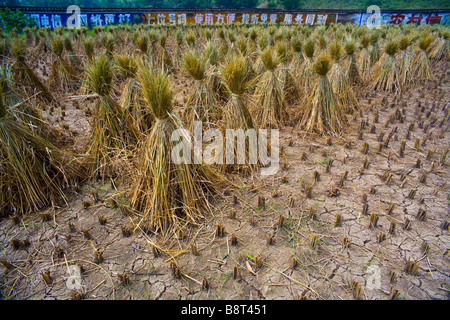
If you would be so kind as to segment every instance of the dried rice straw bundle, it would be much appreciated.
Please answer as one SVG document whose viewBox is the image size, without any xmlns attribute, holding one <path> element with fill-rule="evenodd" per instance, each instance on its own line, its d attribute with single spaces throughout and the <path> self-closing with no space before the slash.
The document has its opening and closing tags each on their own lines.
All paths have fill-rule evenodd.
<svg viewBox="0 0 450 320">
<path fill-rule="evenodd" d="M 248 93 L 256 80 L 250 76 L 250 70 L 246 58 L 242 56 L 232 56 L 219 66 L 219 76 L 224 84 L 229 94 L 229 98 L 227 103 L 224 108 L 223 115 L 223 132 L 226 129 L 242 129 L 245 133 L 253 128 L 257 134 L 258 128 L 247 106 L 249 103 L 253 104 L 252 99 Z M 223 165 L 224 170 L 236 170 L 244 172 L 248 172 L 256 168 L 258 164 L 248 164 L 245 159 L 245 162 L 238 165 Z M 250 160 L 249 149 L 245 143 L 245 158 Z M 238 145 L 236 149 L 233 151 L 236 159 L 238 153 L 241 149 L 242 145 Z M 234 164 L 238 163 L 235 158 Z M 225 161 L 220 162 L 225 164 Z M 223 156 L 226 156 L 224 152 Z"/>
<path fill-rule="evenodd" d="M 252 128 L 256 128 L 254 121 L 246 105 L 249 102 L 250 98 L 247 94 L 254 82 L 251 77 L 249 67 L 246 58 L 242 56 L 233 56 L 219 66 L 219 76 L 230 94 L 230 98 L 224 112 L 225 128 L 241 128 L 245 130 Z"/>
<path fill-rule="evenodd" d="M 373 29 L 370 35 L 370 45 L 371 43 L 370 56 L 371 66 L 374 66 L 376 62 L 380 59 L 380 50 L 378 42 L 380 37 L 378 31 Z"/>
<path fill-rule="evenodd" d="M 172 141 L 172 136 L 178 128 L 184 140 L 190 141 L 189 133 L 185 130 L 182 122 L 172 111 L 173 94 L 170 88 L 171 81 L 167 74 L 157 73 L 142 65 L 138 76 L 141 84 L 142 94 L 147 104 L 156 119 L 151 130 L 139 150 L 139 160 L 137 164 L 135 174 L 137 178 L 132 188 L 131 204 L 134 209 L 141 211 L 144 215 L 146 224 L 155 231 L 167 232 L 172 227 L 181 228 L 189 223 L 197 223 L 205 217 L 205 211 L 209 209 L 208 195 L 216 193 L 224 178 L 212 167 L 192 161 L 180 161 L 179 156 L 172 153 L 179 147 L 179 143 Z M 183 156 L 190 159 L 191 149 L 186 153 L 183 148 Z"/>
<path fill-rule="evenodd" d="M 370 81 L 371 83 L 371 87 L 376 90 L 388 91 L 392 91 L 399 92 L 401 89 L 400 77 L 399 72 L 399 65 L 395 55 L 398 51 L 399 45 L 397 40 L 393 39 L 386 40 L 384 47 L 384 52 L 379 61 L 375 65 L 372 70 Z"/>
<path fill-rule="evenodd" d="M 31 131 L 29 123 L 23 121 L 14 106 L 7 106 L 5 96 L 6 92 L 3 81 L 1 81 L 0 104 L 0 212 L 4 213 L 13 212 L 20 214 L 26 214 L 62 200 L 66 201 L 67 197 L 64 190 L 69 187 L 77 180 L 83 176 L 82 170 L 75 156 L 58 148 L 36 132 L 41 130 Z M 19 110 L 27 109 L 19 106 Z M 43 121 L 38 125 L 43 126 Z"/>
<path fill-rule="evenodd" d="M 99 38 L 100 42 L 104 47 L 106 50 L 106 54 L 109 56 L 107 57 L 112 57 L 114 50 L 116 46 L 116 41 L 113 35 L 109 33 L 102 33 Z"/>
<path fill-rule="evenodd" d="M 158 57 L 157 61 L 158 61 L 162 71 L 167 72 L 171 70 L 173 66 L 173 62 L 171 54 L 169 52 L 166 47 L 167 37 L 167 33 L 162 33 L 159 38 L 159 45 L 160 43 L 159 49 L 157 52 Z"/>
<path fill-rule="evenodd" d="M 362 47 L 362 50 L 358 53 L 357 57 L 358 63 L 360 67 L 361 76 L 364 81 L 368 81 L 370 73 L 372 66 L 371 62 L 371 58 L 369 50 L 370 40 L 370 35 L 365 33 L 360 37 L 359 41 Z"/>
<path fill-rule="evenodd" d="M 267 33 L 268 32 L 262 32 L 258 39 L 257 49 L 256 47 L 257 52 L 261 52 L 270 45 L 271 45 L 269 42 L 269 37 Z M 265 69 L 263 62 L 262 63 L 261 59 L 257 59 L 256 61 L 255 72 L 256 70 L 257 74 L 261 74 Z"/>
<path fill-rule="evenodd" d="M 332 60 L 332 66 L 330 71 L 328 75 L 328 79 L 332 85 L 334 92 L 340 101 L 344 112 L 348 113 L 352 113 L 355 111 L 360 109 L 360 105 L 351 85 L 350 80 L 344 70 L 340 63 L 341 58 L 342 48 L 341 44 L 337 40 L 333 40 L 329 46 L 328 51 Z"/>
<path fill-rule="evenodd" d="M 76 72 L 72 67 L 70 63 L 66 61 L 63 55 L 64 47 L 64 36 L 54 36 L 52 39 L 52 51 L 56 56 L 56 60 L 52 61 L 51 68 L 49 79 L 51 82 L 52 86 L 60 86 L 64 90 L 73 90 L 77 87 L 75 81 L 79 80 L 78 79 Z"/>
<path fill-rule="evenodd" d="M 411 82 L 411 63 L 413 59 L 414 54 L 412 50 L 411 43 L 411 39 L 408 35 L 403 35 L 399 40 L 399 51 L 398 55 L 399 65 L 399 70 L 400 84 L 403 89 L 409 86 Z"/>
<path fill-rule="evenodd" d="M 287 119 L 286 107 L 283 92 L 283 84 L 281 79 L 279 70 L 276 69 L 279 64 L 278 56 L 274 53 L 272 48 L 269 46 L 259 54 L 261 60 L 264 65 L 266 70 L 262 75 L 258 83 L 256 90 L 256 102 L 255 119 L 261 128 L 269 127 L 273 128 L 277 128 L 286 123 Z"/>
<path fill-rule="evenodd" d="M 414 79 L 415 80 L 430 79 L 431 75 L 430 60 L 427 51 L 433 39 L 432 35 L 425 35 L 420 38 L 418 42 L 418 46 L 415 57 L 412 62 L 411 69 L 411 74 Z"/>
<path fill-rule="evenodd" d="M 183 31 L 180 29 L 179 28 L 175 34 L 175 38 L 176 44 L 175 51 L 173 57 L 174 62 L 174 66 L 178 68 L 181 66 L 181 60 L 180 58 L 182 54 L 182 48 L 184 37 Z"/>
<path fill-rule="evenodd" d="M 194 121 L 200 121 L 210 123 L 217 117 L 218 105 L 214 92 L 208 82 L 209 79 L 207 74 L 209 65 L 208 60 L 205 56 L 198 55 L 197 52 L 191 49 L 183 55 L 183 66 L 185 70 L 193 79 L 195 84 L 188 97 L 184 118 L 186 119 L 189 128 L 193 128 Z"/>
<path fill-rule="evenodd" d="M 0 93 L 4 107 L 8 109 L 8 113 L 15 118 L 17 122 L 22 122 L 27 125 L 31 131 L 39 134 L 46 138 L 50 136 L 48 128 L 41 119 L 40 111 L 30 104 L 24 101 L 22 102 L 23 98 L 14 90 L 11 72 L 11 67 L 8 65 L 0 66 Z"/>
<path fill-rule="evenodd" d="M 290 71 L 289 65 L 290 53 L 288 49 L 287 43 L 284 41 L 277 42 L 275 47 L 277 54 L 279 60 L 281 64 L 281 71 L 279 76 L 281 80 L 282 84 L 282 90 L 283 96 L 286 101 L 290 103 L 296 101 L 300 99 L 300 92 L 297 84 L 292 75 Z"/>
<path fill-rule="evenodd" d="M 64 46 L 67 53 L 66 55 L 69 60 L 69 63 L 71 67 L 74 71 L 76 76 L 77 75 L 82 71 L 82 68 L 81 63 L 77 56 L 74 52 L 74 43 L 73 43 L 70 35 L 68 35 L 64 37 Z M 76 41 L 76 35 L 74 41 Z M 75 78 L 78 80 L 78 77 Z"/>
<path fill-rule="evenodd" d="M 293 58 L 291 62 L 291 66 L 292 70 L 299 70 L 304 60 L 304 58 L 302 52 L 302 42 L 300 37 L 296 36 L 291 39 L 291 46 L 293 53 Z"/>
<path fill-rule="evenodd" d="M 120 86 L 119 90 L 121 93 L 119 103 L 120 107 L 123 112 L 125 117 L 128 117 L 127 122 L 134 123 L 140 132 L 145 132 L 150 129 L 153 121 L 153 117 L 151 113 L 148 109 L 142 106 L 142 98 L 140 93 L 139 82 L 137 78 L 138 64 L 136 57 L 132 54 L 116 54 L 114 57 L 115 68 L 123 79 L 124 81 L 120 82 Z"/>
<path fill-rule="evenodd" d="M 87 61 L 91 60 L 93 58 L 94 54 L 94 44 L 91 38 L 84 38 L 82 42 L 82 47 L 85 54 L 87 58 Z"/>
<path fill-rule="evenodd" d="M 328 133 L 337 135 L 343 131 L 345 127 L 346 121 L 343 108 L 338 98 L 333 91 L 332 86 L 328 79 L 327 74 L 331 67 L 331 60 L 330 56 L 322 54 L 317 58 L 312 67 L 318 76 L 311 92 L 306 101 L 305 107 L 300 124 L 307 132 Z"/>
<path fill-rule="evenodd" d="M 310 86 L 314 83 L 316 77 L 316 73 L 311 69 L 314 62 L 313 60 L 315 48 L 315 44 L 314 39 L 308 38 L 303 44 L 302 48 L 303 52 L 304 60 L 302 64 L 298 73 L 298 80 L 299 84 L 305 91 L 309 90 Z"/>
<path fill-rule="evenodd" d="M 361 83 L 361 79 L 357 65 L 357 61 L 355 51 L 356 53 L 356 43 L 352 40 L 348 40 L 344 45 L 344 50 L 346 53 L 346 55 L 344 63 L 344 70 L 348 77 L 351 84 L 353 85 L 357 85 Z"/>
<path fill-rule="evenodd" d="M 214 94 L 217 101 L 225 102 L 228 98 L 227 91 L 218 74 L 218 70 L 219 62 L 222 60 L 223 56 L 222 52 L 220 50 L 212 40 L 206 41 L 206 43 L 202 53 L 203 58 L 209 63 L 210 69 L 207 73 L 207 81 L 209 85 L 210 89 Z M 221 117 L 220 108 L 217 111 L 218 116 Z"/>
<path fill-rule="evenodd" d="M 152 66 L 159 66 L 158 62 L 157 45 L 157 44 L 159 40 L 159 34 L 156 30 L 152 29 L 151 29 L 147 32 L 147 36 L 150 43 L 150 49 L 148 53 L 149 60 Z"/>
<path fill-rule="evenodd" d="M 444 31 L 439 31 L 440 36 L 436 39 L 436 43 L 431 50 L 430 54 L 430 58 L 439 61 L 443 59 L 443 58 L 448 59 L 450 58 L 450 48 L 449 43 L 450 33 L 448 30 Z"/>
<path fill-rule="evenodd" d="M 149 39 L 147 35 L 145 34 L 140 34 L 134 33 L 136 36 L 134 40 L 134 42 L 139 52 L 142 56 L 147 56 L 148 52 L 149 44 Z"/>
<path fill-rule="evenodd" d="M 92 141 L 88 152 L 93 156 L 94 161 L 90 169 L 91 174 L 95 174 L 102 178 L 114 175 L 114 159 L 116 159 L 117 155 L 125 151 L 130 145 L 135 143 L 138 138 L 138 130 L 135 125 L 130 119 L 130 117 L 126 117 L 121 107 L 111 96 L 113 72 L 108 58 L 105 54 L 101 54 L 95 59 L 90 62 L 86 68 L 87 79 L 85 86 L 91 91 L 97 94 L 98 98 L 95 104 L 93 117 L 94 121 L 93 126 Z"/>
</svg>

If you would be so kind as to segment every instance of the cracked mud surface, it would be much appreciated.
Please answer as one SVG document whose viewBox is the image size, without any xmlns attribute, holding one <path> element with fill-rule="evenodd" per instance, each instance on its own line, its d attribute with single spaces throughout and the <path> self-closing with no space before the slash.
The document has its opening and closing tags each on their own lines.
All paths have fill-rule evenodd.
<svg viewBox="0 0 450 320">
<path fill-rule="evenodd" d="M 440 87 L 434 88 L 434 82 L 403 94 L 394 106 L 394 95 L 376 93 L 360 97 L 364 112 L 350 117 L 349 133 L 344 139 L 332 138 L 328 145 L 326 137 L 306 137 L 289 127 L 280 131 L 283 168 L 274 176 L 235 177 L 238 188 L 226 192 L 223 198 L 215 203 L 212 215 L 203 223 L 169 238 L 143 233 L 139 226 L 139 217 L 129 216 L 112 207 L 109 198 L 116 193 L 111 184 L 85 185 L 79 193 L 72 196 L 68 205 L 45 210 L 51 217 L 45 222 L 36 214 L 25 217 L 17 224 L 6 218 L 0 222 L 0 257 L 10 261 L 12 266 L 9 270 L 0 265 L 0 293 L 3 299 L 70 299 L 72 291 L 69 266 L 78 265 L 83 269 L 76 288 L 87 299 L 299 299 L 390 299 L 397 290 L 396 299 L 448 299 L 450 290 L 449 230 L 441 228 L 443 221 L 449 221 L 449 181 L 448 160 L 441 162 L 439 157 L 449 146 L 449 119 L 442 109 L 448 106 L 450 93 L 448 76 Z M 88 121 L 83 110 L 68 106 L 66 122 L 78 132 L 75 136 L 77 142 L 89 138 Z M 10 239 L 29 240 L 30 245 L 24 249 L 13 250 Z M 389 145 L 377 153 L 379 133 L 384 133 L 383 144 L 389 135 Z M 348 174 L 338 192 L 332 190 L 346 170 Z M 123 236 L 122 226 L 130 226 L 135 229 L 130 236 Z M 223 238 L 215 234 L 218 223 L 226 228 Z M 408 262 L 416 264 L 417 270 L 413 275 L 406 270 Z M 361 141 L 358 131 L 362 119 L 367 121 Z M 176 263 L 181 273 L 179 278 L 174 277 L 172 261 Z M 304 185 L 312 185 L 311 197 L 306 198 Z M 52 282 L 47 285 L 42 274 L 48 270 Z M 95 202 L 90 192 L 97 188 L 100 200 Z M 398 154 L 403 139 L 406 143 L 404 157 Z M 376 226 L 369 227 L 372 213 L 378 218 Z M 96 260 L 93 253 L 97 250 L 102 253 L 103 261 Z M 265 207 L 258 207 L 258 197 L 265 197 Z M 159 256 L 154 255 L 154 244 L 163 250 Z M 427 213 L 422 221 L 417 215 L 421 208 Z M 124 285 L 119 277 L 124 273 L 130 281 Z M 389 119 L 398 109 L 402 119 Z M 407 140 L 406 135 L 411 123 L 416 123 Z M 364 141 L 369 145 L 368 154 L 362 152 Z M 355 282 L 361 287 L 360 295 L 355 294 Z M 415 149 L 415 138 L 420 140 L 420 150 Z M 360 173 L 365 157 L 369 165 Z M 105 225 L 99 224 L 99 217 L 106 218 Z M 231 243 L 232 235 L 237 237 L 237 245 Z M 373 122 L 377 110 L 379 115 L 378 123 Z M 192 244 L 197 248 L 197 256 L 192 253 Z M 208 287 L 202 288 L 203 279 L 207 279 Z M 256 266 L 255 257 L 261 260 L 261 266 Z M 314 170 L 320 175 L 314 183 Z M 336 225 L 337 213 L 341 219 L 340 225 Z M 420 168 L 415 167 L 418 158 L 421 162 Z M 348 246 L 342 245 L 345 236 Z M 369 132 L 375 124 L 375 133 Z M 368 197 L 364 204 L 363 193 Z M 280 214 L 285 220 L 280 224 Z M 426 173 L 425 182 L 420 178 Z"/>
</svg>

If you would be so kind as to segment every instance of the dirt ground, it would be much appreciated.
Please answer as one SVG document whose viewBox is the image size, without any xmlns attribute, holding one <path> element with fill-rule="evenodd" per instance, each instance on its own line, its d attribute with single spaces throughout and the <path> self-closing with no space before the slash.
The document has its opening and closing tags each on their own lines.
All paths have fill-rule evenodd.
<svg viewBox="0 0 450 320">
<path fill-rule="evenodd" d="M 56 206 L 16 221 L 6 218 L 0 221 L 0 257 L 12 263 L 9 269 L 0 264 L 0 298 L 5 299 L 238 299 L 448 299 L 450 291 L 450 237 L 448 229 L 450 189 L 447 157 L 440 157 L 449 147 L 449 109 L 450 85 L 448 73 L 443 72 L 444 80 L 420 84 L 398 97 L 388 94 L 358 91 L 363 112 L 351 117 L 346 138 L 306 137 L 294 128 L 283 128 L 280 133 L 282 149 L 282 169 L 274 176 L 233 176 L 238 188 L 226 190 L 222 199 L 215 199 L 212 215 L 199 226 L 194 226 L 170 237 L 144 233 L 139 223 L 140 218 L 112 205 L 111 199 L 124 190 L 118 183 L 116 191 L 110 181 L 103 184 L 84 184 L 77 194 L 72 194 L 67 205 Z M 75 145 L 85 143 L 89 138 L 89 117 L 83 109 L 67 102 L 64 123 L 69 125 Z M 29 245 L 18 249 L 13 248 L 12 239 L 29 240 Z M 57 109 L 50 118 L 58 124 L 62 110 Z M 398 151 L 403 139 L 406 143 L 403 158 Z M 389 143 L 378 152 L 378 145 L 387 139 Z M 223 235 L 217 233 L 217 225 L 224 227 Z M 368 144 L 368 154 L 363 153 L 364 141 Z M 366 123 L 360 135 L 361 119 Z M 414 126 L 407 137 L 408 129 L 413 122 Z M 360 169 L 367 158 L 366 169 Z M 188 84 L 179 90 L 188 90 Z M 310 196 L 306 191 L 312 186 Z M 416 167 L 419 158 L 421 165 Z"/>
</svg>

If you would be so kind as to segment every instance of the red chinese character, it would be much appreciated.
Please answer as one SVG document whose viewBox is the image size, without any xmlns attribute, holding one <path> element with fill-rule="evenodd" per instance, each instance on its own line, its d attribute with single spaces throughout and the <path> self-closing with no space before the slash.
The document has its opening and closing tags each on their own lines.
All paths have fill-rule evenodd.
<svg viewBox="0 0 450 320">
<path fill-rule="evenodd" d="M 414 23 L 418 25 L 420 25 L 421 21 L 423 18 L 422 14 L 419 14 L 421 15 L 416 17 L 415 14 L 412 14 L 412 16 L 408 18 L 408 20 L 407 24 Z"/>
<path fill-rule="evenodd" d="M 431 13 L 426 19 L 426 24 L 440 24 L 441 22 L 442 16 L 439 16 L 436 12 L 435 16 L 431 16 L 433 15 Z"/>
<path fill-rule="evenodd" d="M 397 25 L 402 23 L 405 18 L 405 15 L 399 14 L 395 15 L 392 15 L 389 24 L 397 24 Z"/>
</svg>

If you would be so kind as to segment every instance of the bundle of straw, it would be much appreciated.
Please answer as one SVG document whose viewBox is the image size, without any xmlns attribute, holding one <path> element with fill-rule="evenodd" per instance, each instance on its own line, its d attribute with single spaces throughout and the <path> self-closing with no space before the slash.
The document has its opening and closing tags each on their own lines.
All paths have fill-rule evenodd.
<svg viewBox="0 0 450 320">
<path fill-rule="evenodd" d="M 67 39 L 62 36 L 54 36 L 52 39 L 52 50 L 56 57 L 56 61 L 52 65 L 52 69 L 51 74 L 49 78 L 54 86 L 60 85 L 63 90 L 73 90 L 77 87 L 75 82 L 78 78 L 76 72 L 72 67 L 70 63 L 66 61 L 63 55 L 64 47 L 64 40 Z"/>
<path fill-rule="evenodd" d="M 380 58 L 380 50 L 378 42 L 379 40 L 379 34 L 377 30 L 373 30 L 370 35 L 370 41 L 371 47 L 370 54 L 371 60 L 370 58 L 371 64 L 373 67 Z"/>
<path fill-rule="evenodd" d="M 344 50 L 346 54 L 345 60 L 344 63 L 344 70 L 349 80 L 352 85 L 357 85 L 361 83 L 361 80 L 359 72 L 357 65 L 357 61 L 355 53 L 356 53 L 356 43 L 352 40 L 348 40 L 344 45 Z"/>
<path fill-rule="evenodd" d="M 318 76 L 311 92 L 306 101 L 305 107 L 300 124 L 307 132 L 338 134 L 345 128 L 346 118 L 343 111 L 343 108 L 339 100 L 335 94 L 329 81 L 327 75 L 331 67 L 331 60 L 330 56 L 322 54 L 317 58 L 312 67 Z"/>
<path fill-rule="evenodd" d="M 399 70 L 400 84 L 403 89 L 409 86 L 411 82 L 411 64 L 414 54 L 410 45 L 411 41 L 411 37 L 407 36 L 408 35 L 403 35 L 399 40 L 399 51 L 398 55 L 399 63 Z"/>
<path fill-rule="evenodd" d="M 430 45 L 433 40 L 433 38 L 431 34 L 425 35 L 420 38 L 418 42 L 418 47 L 414 58 L 411 65 L 411 73 L 415 80 L 419 80 L 426 79 L 430 79 L 431 75 L 430 61 L 429 56 L 427 51 Z"/>
<path fill-rule="evenodd" d="M 207 74 L 210 59 L 214 59 L 214 55 L 210 55 L 208 60 L 205 55 L 200 56 L 192 49 L 183 55 L 183 66 L 186 72 L 193 78 L 195 85 L 193 89 L 188 96 L 186 112 L 185 116 L 188 123 L 188 127 L 192 128 L 194 121 L 211 122 L 215 116 L 217 119 L 218 104 L 215 96 L 208 81 L 210 79 Z"/>
<path fill-rule="evenodd" d="M 305 91 L 309 90 L 312 83 L 314 83 L 316 75 L 311 68 L 312 68 L 315 48 L 315 44 L 314 39 L 308 38 L 303 44 L 302 48 L 303 52 L 304 60 L 302 64 L 298 73 L 298 80 L 299 84 Z"/>
<path fill-rule="evenodd" d="M 226 101 L 227 97 L 226 89 L 218 75 L 218 70 L 219 62 L 223 59 L 223 54 L 221 51 L 212 40 L 206 41 L 206 43 L 202 53 L 203 59 L 207 60 L 207 61 L 211 69 L 207 73 L 207 82 L 210 88 L 214 94 L 217 101 Z M 219 117 L 220 117 L 220 110 L 216 110 Z"/>
<path fill-rule="evenodd" d="M 397 40 L 393 39 L 388 39 L 384 46 L 384 52 L 380 59 L 374 66 L 372 70 L 370 81 L 373 89 L 379 89 L 385 91 L 393 91 L 397 92 L 401 90 L 401 87 L 398 62 L 395 56 L 398 50 L 399 45 Z"/>
<path fill-rule="evenodd" d="M 0 93 L 2 101 L 1 102 L 4 107 L 8 109 L 8 113 L 16 119 L 16 121 L 21 122 L 27 125 L 31 131 L 41 135 L 46 138 L 50 136 L 48 131 L 48 127 L 44 125 L 43 121 L 41 119 L 40 111 L 30 104 L 25 101 L 21 101 L 24 99 L 13 89 L 13 82 L 11 72 L 11 68 L 9 65 L 0 66 Z"/>
<path fill-rule="evenodd" d="M 291 46 L 293 53 L 293 58 L 291 64 L 291 68 L 294 70 L 299 70 L 304 60 L 304 58 L 302 52 L 302 42 L 300 37 L 296 36 L 291 39 Z"/>
<path fill-rule="evenodd" d="M 15 212 L 19 214 L 26 214 L 50 204 L 54 205 L 57 201 L 67 199 L 64 190 L 73 184 L 77 180 L 83 176 L 82 170 L 74 155 L 61 150 L 34 131 L 30 130 L 29 123 L 24 122 L 12 106 L 6 106 L 5 102 L 9 99 L 4 99 L 5 89 L 2 81 L 0 96 L 0 212 Z"/>
<path fill-rule="evenodd" d="M 148 51 L 148 44 L 149 40 L 147 36 L 144 34 L 136 35 L 135 44 L 139 51 L 143 56 L 147 55 Z"/>
<path fill-rule="evenodd" d="M 133 187 L 131 201 L 132 207 L 142 212 L 146 218 L 145 222 L 152 230 L 164 232 L 175 226 L 180 229 L 189 223 L 197 223 L 205 217 L 204 211 L 209 208 L 208 195 L 216 192 L 218 187 L 223 180 L 222 176 L 211 167 L 201 164 L 189 163 L 174 161 L 173 152 L 176 143 L 170 138 L 176 129 L 185 129 L 182 122 L 172 111 L 173 94 L 170 88 L 171 79 L 165 74 L 160 73 L 156 74 L 146 66 L 140 66 L 139 80 L 141 84 L 142 94 L 148 106 L 156 119 L 151 130 L 139 151 L 140 155 L 135 174 L 137 178 Z M 190 136 L 184 138 L 190 140 Z"/>
<path fill-rule="evenodd" d="M 182 54 L 182 47 L 184 38 L 183 33 L 184 32 L 180 29 L 176 31 L 175 37 L 176 45 L 174 55 L 173 54 L 174 62 L 174 66 L 176 67 L 180 67 L 180 57 Z"/>
<path fill-rule="evenodd" d="M 371 60 L 371 58 L 369 50 L 370 40 L 370 35 L 366 33 L 361 36 L 359 40 L 362 47 L 362 49 L 358 54 L 357 58 L 360 68 L 361 76 L 364 81 L 367 81 L 372 67 Z"/>
<path fill-rule="evenodd" d="M 94 45 L 93 41 L 89 38 L 85 38 L 82 43 L 84 52 L 86 56 L 88 61 L 92 59 L 94 54 Z"/>
<path fill-rule="evenodd" d="M 159 42 L 160 44 L 159 49 L 157 52 L 158 58 L 157 60 L 160 67 L 163 72 L 170 71 L 173 66 L 172 56 L 169 52 L 166 47 L 167 37 L 167 33 L 162 33 L 159 38 Z"/>
<path fill-rule="evenodd" d="M 274 53 L 272 48 L 269 46 L 263 51 L 259 55 L 262 62 L 266 70 L 262 75 L 258 83 L 256 90 L 256 94 L 257 98 L 256 102 L 255 119 L 261 128 L 267 127 L 278 128 L 287 121 L 286 107 L 283 92 L 283 83 L 280 77 L 280 73 L 277 67 L 279 64 L 278 56 Z"/>
<path fill-rule="evenodd" d="M 129 117 L 126 117 L 121 107 L 111 96 L 113 72 L 108 58 L 105 54 L 101 54 L 89 63 L 86 68 L 87 79 L 85 86 L 91 91 L 98 95 L 94 109 L 93 138 L 88 152 L 93 156 L 94 162 L 91 168 L 91 173 L 95 173 L 102 178 L 114 175 L 114 168 L 113 163 L 116 155 L 126 149 L 131 144 L 135 143 L 138 137 L 138 131 L 134 123 L 131 122 Z"/>
<path fill-rule="evenodd" d="M 430 58 L 436 60 L 440 61 L 444 58 L 449 59 L 450 57 L 450 49 L 449 45 L 450 31 L 446 30 L 438 33 L 441 35 L 436 40 L 437 42 L 433 47 L 430 54 Z"/>
<path fill-rule="evenodd" d="M 74 70 L 76 75 L 82 71 L 81 64 L 77 56 L 74 51 L 74 45 L 73 43 L 70 35 L 66 35 L 64 38 L 64 46 L 67 54 L 66 55 L 69 61 L 70 67 Z"/>
<path fill-rule="evenodd" d="M 107 33 L 103 33 L 100 37 L 100 41 L 106 50 L 106 54 L 110 57 L 112 57 L 116 44 L 115 39 L 112 34 Z"/>
<path fill-rule="evenodd" d="M 126 122 L 135 124 L 140 132 L 146 132 L 149 128 L 150 130 L 153 119 L 152 115 L 148 110 L 148 109 L 142 106 L 142 98 L 140 94 L 139 83 L 137 78 L 138 64 L 136 57 L 132 54 L 116 54 L 114 57 L 115 67 L 118 72 L 125 81 L 120 83 L 120 89 L 121 93 L 119 102 L 120 106 L 124 113 L 124 116 L 129 118 Z"/>
<path fill-rule="evenodd" d="M 280 41 L 276 43 L 275 47 L 277 54 L 279 60 L 281 64 L 281 71 L 279 76 L 281 80 L 282 84 L 282 92 L 285 100 L 290 103 L 299 100 L 300 96 L 300 92 L 297 84 L 292 75 L 289 67 L 290 55 L 286 41 Z"/>
<path fill-rule="evenodd" d="M 230 99 L 225 108 L 224 115 L 225 124 L 226 128 L 240 128 L 245 130 L 256 127 L 253 119 L 246 105 L 250 98 L 247 94 L 248 90 L 253 86 L 254 80 L 250 75 L 250 70 L 246 58 L 242 56 L 233 56 L 219 66 L 219 76 L 224 84 L 230 95 Z"/>
<path fill-rule="evenodd" d="M 340 63 L 341 55 L 343 49 L 339 41 L 335 40 L 330 43 L 328 50 L 330 56 L 332 60 L 332 66 L 329 73 L 328 78 L 332 85 L 334 92 L 340 101 L 344 112 L 348 113 L 352 113 L 355 111 L 360 109 L 360 105 L 351 85 L 350 80 L 342 67 Z"/>
</svg>

